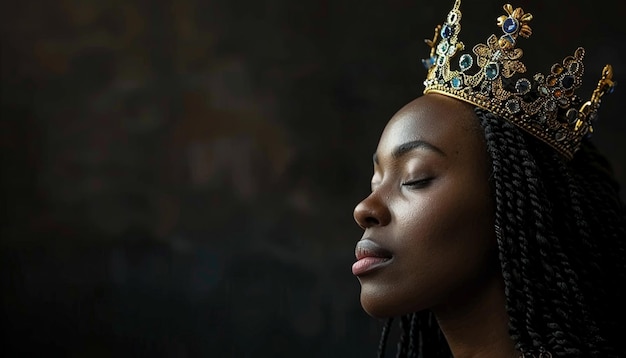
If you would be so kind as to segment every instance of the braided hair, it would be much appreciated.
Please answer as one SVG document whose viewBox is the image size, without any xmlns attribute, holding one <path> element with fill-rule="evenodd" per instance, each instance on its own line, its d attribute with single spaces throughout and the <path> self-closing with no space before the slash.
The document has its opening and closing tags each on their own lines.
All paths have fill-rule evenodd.
<svg viewBox="0 0 626 358">
<path fill-rule="evenodd" d="M 475 109 L 483 131 L 492 167 L 490 179 L 495 203 L 495 227 L 502 273 L 505 285 L 506 307 L 509 317 L 509 332 L 516 349 L 530 357 L 587 357 L 591 358 L 626 357 L 626 350 L 620 343 L 626 322 L 626 296 L 620 289 L 626 282 L 626 210 L 619 198 L 619 186 L 613 177 L 609 163 L 587 140 L 568 163 L 553 150 L 508 122 L 485 110 Z M 451 352 L 432 312 L 427 310 L 400 317 L 400 334 L 396 357 L 437 358 L 451 358 Z M 389 319 L 384 326 L 379 347 L 379 357 L 384 357 L 393 318 Z"/>
</svg>

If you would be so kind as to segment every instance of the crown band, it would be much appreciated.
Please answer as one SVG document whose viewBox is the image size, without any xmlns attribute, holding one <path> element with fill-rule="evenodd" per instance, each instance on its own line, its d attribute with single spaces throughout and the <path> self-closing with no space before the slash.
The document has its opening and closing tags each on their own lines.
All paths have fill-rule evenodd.
<svg viewBox="0 0 626 358">
<path fill-rule="evenodd" d="M 433 40 L 424 40 L 431 48 L 430 57 L 422 61 L 428 70 L 424 93 L 437 93 L 464 101 L 485 109 L 505 119 L 549 145 L 570 160 L 577 151 L 583 138 L 593 131 L 592 124 L 597 118 L 597 112 L 603 95 L 612 92 L 616 84 L 612 79 L 613 72 L 610 64 L 604 67 L 601 78 L 589 101 L 582 103 L 574 91 L 582 85 L 584 49 L 579 47 L 573 55 L 552 66 L 549 75 L 538 73 L 531 78 L 523 77 L 527 67 L 520 60 L 523 55 L 522 49 L 516 47 L 519 37 L 529 38 L 532 33 L 529 23 L 534 17 L 520 8 L 515 9 L 509 4 L 504 5 L 505 14 L 497 18 L 497 23 L 503 34 L 499 36 L 491 35 L 484 44 L 478 44 L 472 48 L 474 56 L 464 52 L 458 59 L 458 70 L 452 68 L 453 59 L 466 48 L 458 38 L 461 27 L 460 0 L 456 0 L 453 8 L 449 13 L 443 26 L 436 26 Z"/>
</svg>

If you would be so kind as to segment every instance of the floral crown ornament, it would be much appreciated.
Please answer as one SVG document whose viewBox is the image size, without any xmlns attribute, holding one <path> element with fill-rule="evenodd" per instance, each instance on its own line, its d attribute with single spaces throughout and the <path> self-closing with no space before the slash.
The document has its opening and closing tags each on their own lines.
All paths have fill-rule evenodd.
<svg viewBox="0 0 626 358">
<path fill-rule="evenodd" d="M 534 17 L 520 8 L 515 9 L 509 4 L 504 5 L 505 14 L 497 18 L 497 23 L 503 34 L 499 36 L 492 34 L 485 43 L 474 46 L 473 55 L 464 52 L 456 60 L 456 55 L 466 48 L 458 38 L 461 28 L 460 0 L 456 0 L 453 8 L 449 13 L 443 26 L 436 26 L 433 40 L 424 40 L 431 48 L 430 57 L 422 61 L 428 71 L 424 93 L 437 93 L 468 102 L 500 116 L 554 148 L 569 160 L 578 149 L 583 138 L 593 131 L 592 124 L 597 118 L 597 112 L 603 95 L 612 92 L 616 84 L 612 79 L 613 73 L 611 65 L 604 66 L 601 78 L 589 101 L 583 103 L 574 92 L 581 86 L 584 67 L 582 62 L 585 52 L 583 48 L 578 48 L 573 55 L 552 66 L 550 73 L 546 75 L 539 73 L 531 77 L 525 77 L 526 67 L 521 61 L 523 50 L 516 47 L 519 37 L 529 38 L 533 32 L 529 23 Z M 458 70 L 450 68 L 453 62 L 458 63 Z"/>
</svg>

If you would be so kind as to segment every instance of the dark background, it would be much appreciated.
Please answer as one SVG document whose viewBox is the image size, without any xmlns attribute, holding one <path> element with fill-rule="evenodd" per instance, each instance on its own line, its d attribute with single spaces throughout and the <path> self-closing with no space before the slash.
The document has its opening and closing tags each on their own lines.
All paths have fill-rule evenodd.
<svg viewBox="0 0 626 358">
<path fill-rule="evenodd" d="M 380 324 L 363 313 L 358 302 L 359 282 L 350 274 L 354 245 L 362 233 L 352 220 L 352 207 L 369 192 L 371 157 L 383 126 L 398 108 L 420 94 L 425 73 L 420 61 L 429 53 L 422 39 L 431 37 L 435 25 L 442 22 L 454 1 L 278 0 L 179 0 L 129 1 L 61 0 L 11 2 L 1 12 L 1 129 L 3 219 L 0 257 L 3 339 L 0 350 L 5 356 L 124 357 L 365 357 L 375 354 Z M 531 40 L 521 39 L 529 72 L 545 72 L 580 45 L 587 49 L 585 82 L 580 95 L 588 99 L 605 63 L 613 63 L 618 82 L 626 75 L 623 1 L 525 1 L 517 2 L 535 15 Z M 605 99 L 593 141 L 609 156 L 619 181 L 626 186 L 626 121 L 623 116 L 626 86 Z M 503 13 L 500 1 L 464 1 L 462 38 L 468 48 L 497 30 L 494 19 Z"/>
</svg>

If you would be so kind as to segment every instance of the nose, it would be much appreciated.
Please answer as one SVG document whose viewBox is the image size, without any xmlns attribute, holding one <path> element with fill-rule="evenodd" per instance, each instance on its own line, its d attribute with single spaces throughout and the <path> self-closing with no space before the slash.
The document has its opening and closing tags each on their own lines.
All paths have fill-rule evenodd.
<svg viewBox="0 0 626 358">
<path fill-rule="evenodd" d="M 373 192 L 355 207 L 353 215 L 355 220 L 360 227 L 364 229 L 372 227 L 384 226 L 388 225 L 391 219 L 391 215 L 388 208 L 382 200 L 378 197 L 377 193 Z"/>
</svg>

